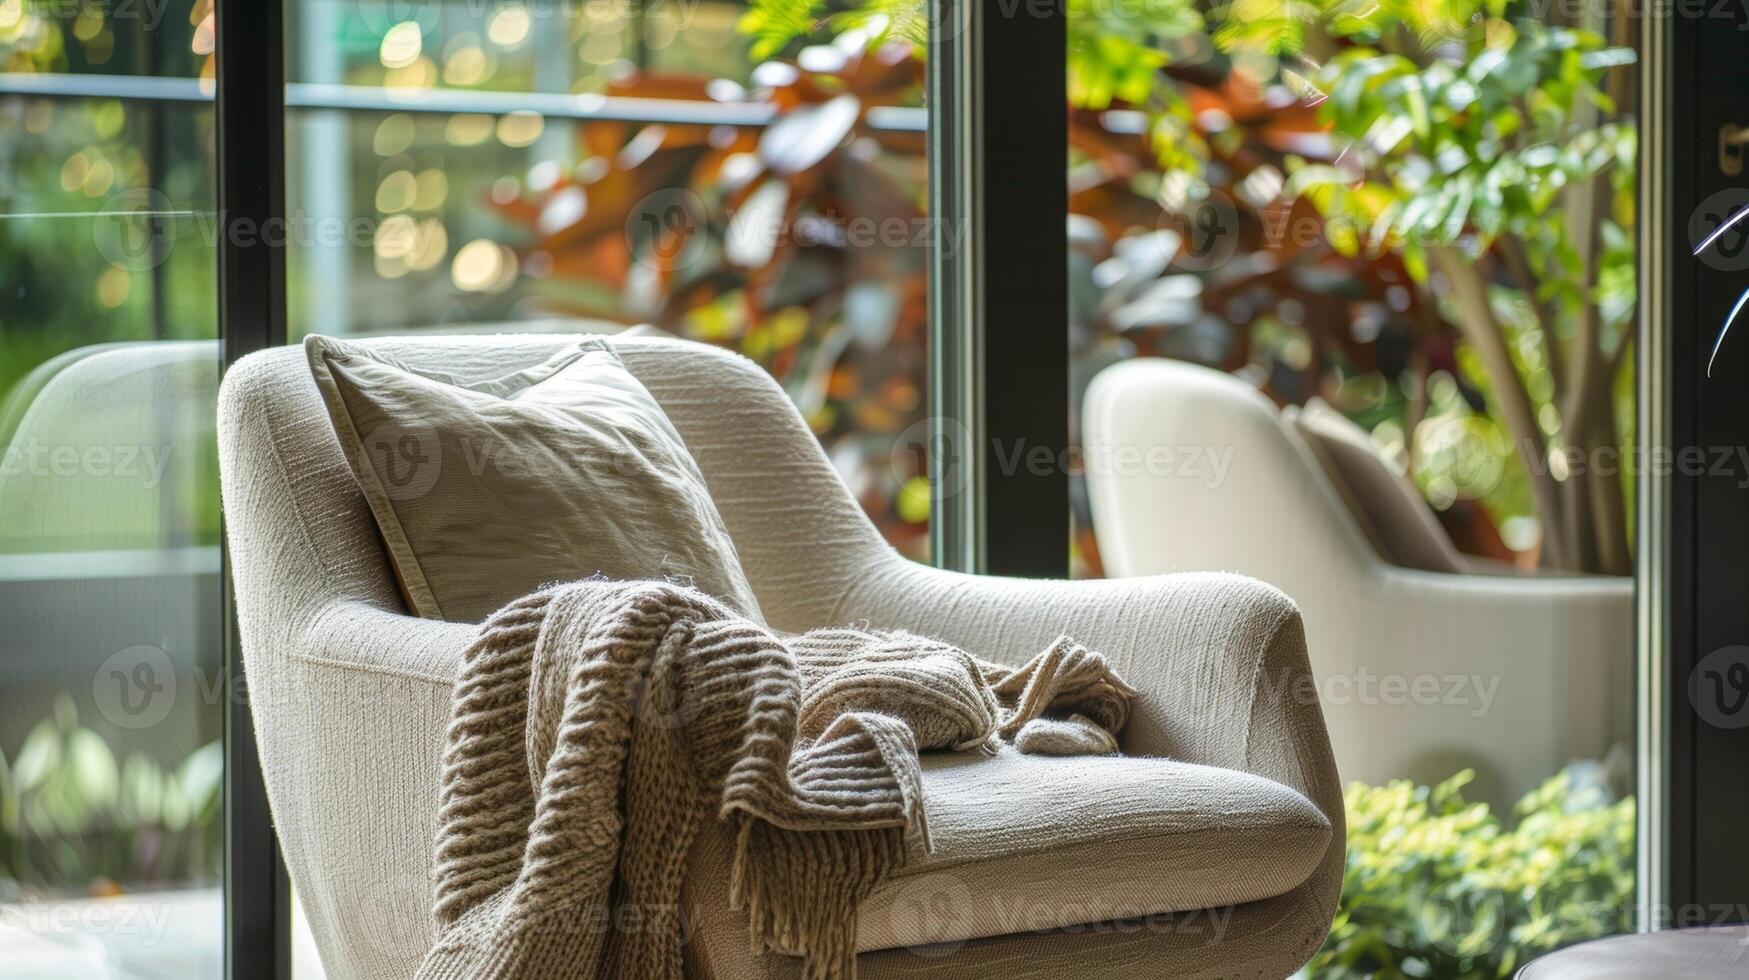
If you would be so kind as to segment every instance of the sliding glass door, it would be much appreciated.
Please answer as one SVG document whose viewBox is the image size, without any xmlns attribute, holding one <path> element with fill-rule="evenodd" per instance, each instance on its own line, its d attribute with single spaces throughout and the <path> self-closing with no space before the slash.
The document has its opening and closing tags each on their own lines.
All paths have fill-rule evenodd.
<svg viewBox="0 0 1749 980">
<path fill-rule="evenodd" d="M 226 622 L 213 443 L 213 399 L 226 358 L 317 332 L 351 337 L 443 331 L 606 332 L 637 324 L 746 353 L 782 382 L 883 534 L 909 556 L 971 571 L 1092 577 L 1220 568 L 1262 576 L 1300 599 L 1352 812 L 1350 912 L 1316 970 L 1503 971 L 1546 948 L 1635 924 L 1663 925 L 1694 900 L 1722 904 L 1745 862 L 1725 832 L 1739 801 L 1736 642 L 1741 486 L 1681 469 L 1677 448 L 1740 446 L 1729 342 L 1710 377 L 1701 362 L 1735 296 L 1732 259 L 1675 260 L 1735 214 L 1742 128 L 1710 66 L 1744 64 L 1728 17 L 1632 18 L 1625 7 L 1282 8 L 1279 4 L 628 0 L 571 4 L 296 0 L 268 7 L 213 3 L 0 2 L 0 741 L 0 975 L 218 976 L 228 934 L 238 976 L 279 971 L 291 936 Z M 1396 844 L 1482 837 L 1493 850 Z M 243 38 L 236 61 L 218 66 L 219 36 Z"/>
<path fill-rule="evenodd" d="M 208 88 L 213 41 L 210 4 L 44 4 L 0 2 L 0 451 L 0 877 L 0 974 L 9 977 L 217 977 L 222 969 L 223 713 L 229 697 L 223 674 L 214 406 L 220 370 L 215 286 L 214 131 Z"/>
<path fill-rule="evenodd" d="M 811 34 L 804 19 L 776 19 L 742 2 L 643 0 L 574 4 L 412 4 L 302 0 L 287 4 L 287 206 L 299 234 L 288 249 L 288 330 L 293 342 L 309 332 L 348 336 L 435 331 L 608 332 L 637 324 L 746 353 L 782 381 L 879 527 L 901 551 L 927 560 L 930 499 L 922 456 L 888 449 L 926 417 L 928 193 L 922 87 L 928 31 L 925 24 L 872 16 L 830 36 Z"/>
<path fill-rule="evenodd" d="M 286 339 L 478 332 L 610 333 L 636 326 L 735 350 L 763 366 L 784 386 L 872 520 L 896 549 L 928 561 L 932 503 L 926 454 L 907 447 L 928 425 L 930 198 L 924 82 L 930 31 L 923 19 L 874 15 L 831 22 L 778 16 L 773 3 L 630 0 L 568 4 L 292 0 L 285 5 Z M 294 950 L 294 974 L 305 979 L 322 975 L 312 936 L 331 934 L 345 910 L 311 908 Z"/>
<path fill-rule="evenodd" d="M 1635 436 L 1640 22 L 1624 4 L 1567 10 L 1446 4 L 1305 9 L 1245 3 L 1145 5 L 1141 16 L 1069 13 L 1070 410 L 1076 436 L 1074 572 L 1084 577 L 1227 569 L 1278 585 L 1302 605 L 1318 689 L 1349 798 L 1349 873 L 1340 923 L 1312 965 L 1312 975 L 1501 975 L 1558 946 L 1635 926 L 1634 494 L 1647 458 Z"/>
</svg>

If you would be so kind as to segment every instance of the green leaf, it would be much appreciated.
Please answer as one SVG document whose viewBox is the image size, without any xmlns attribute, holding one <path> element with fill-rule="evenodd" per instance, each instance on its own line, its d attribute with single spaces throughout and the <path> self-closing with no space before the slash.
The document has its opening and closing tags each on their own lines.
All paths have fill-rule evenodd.
<svg viewBox="0 0 1749 980">
<path fill-rule="evenodd" d="M 0 753 L 0 833 L 7 837 L 14 837 L 18 832 L 18 795 L 14 788 L 11 772 L 5 758 L 4 753 Z"/>
<path fill-rule="evenodd" d="M 20 750 L 15 765 L 14 774 L 17 790 L 20 796 L 43 784 L 60 765 L 62 756 L 61 739 L 56 726 L 52 720 L 46 719 L 33 728 Z"/>
<path fill-rule="evenodd" d="M 187 757 L 177 771 L 177 780 L 182 794 L 188 803 L 192 815 L 200 819 L 216 808 L 223 782 L 224 762 L 222 742 L 216 740 L 203 746 Z"/>
<path fill-rule="evenodd" d="M 816 29 L 821 19 L 824 7 L 822 0 L 753 0 L 752 4 L 737 22 L 737 29 L 742 33 L 753 36 L 755 40 L 750 53 L 754 61 L 762 61 L 775 55 L 793 41 L 808 38 Z"/>
<path fill-rule="evenodd" d="M 1586 52 L 1581 55 L 1580 62 L 1585 69 L 1595 71 L 1632 64 L 1637 61 L 1637 55 L 1631 48 L 1621 47 L 1613 47 L 1600 50 Z"/>
<path fill-rule="evenodd" d="M 160 821 L 166 775 L 158 764 L 140 754 L 130 755 L 123 767 L 121 777 L 121 792 L 119 810 L 124 820 L 135 826 L 154 826 Z"/>
<path fill-rule="evenodd" d="M 176 833 L 181 831 L 189 825 L 191 817 L 191 807 L 177 780 L 171 779 L 164 782 L 161 803 L 161 825 L 167 832 Z"/>
<path fill-rule="evenodd" d="M 1429 276 L 1429 272 L 1425 253 L 1419 245 L 1413 242 L 1407 242 L 1403 247 L 1402 256 L 1406 270 L 1413 279 L 1418 282 L 1426 282 Z"/>
<path fill-rule="evenodd" d="M 1451 187 L 1452 202 L 1439 230 L 1439 234 L 1441 242 L 1453 242 L 1461 235 L 1468 219 L 1473 197 L 1473 191 L 1469 180 L 1454 181 Z"/>
<path fill-rule="evenodd" d="M 119 793 L 119 774 L 114 755 L 100 736 L 88 729 L 79 728 L 72 732 L 67 742 L 67 764 L 75 792 L 86 807 L 94 811 L 107 811 L 114 807 Z"/>
</svg>

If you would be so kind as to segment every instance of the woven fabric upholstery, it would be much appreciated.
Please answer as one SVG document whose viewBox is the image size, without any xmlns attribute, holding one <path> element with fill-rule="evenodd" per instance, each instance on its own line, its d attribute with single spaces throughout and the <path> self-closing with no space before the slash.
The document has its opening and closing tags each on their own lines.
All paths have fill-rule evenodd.
<svg viewBox="0 0 1749 980">
<path fill-rule="evenodd" d="M 1283 894 L 1307 880 L 1324 856 L 1330 837 L 1329 820 L 1302 795 L 1275 782 L 1243 772 L 1155 759 L 1126 757 L 1060 758 L 1029 756 L 1005 746 L 993 759 L 971 754 L 926 754 L 923 785 L 934 851 L 913 853 L 912 861 L 876 888 L 863 905 L 858 944 L 863 951 L 913 947 L 1168 912 L 1220 907 Z"/>
<path fill-rule="evenodd" d="M 862 977 L 1282 977 L 1296 969 L 1320 944 L 1338 898 L 1344 842 L 1340 789 L 1316 699 L 1309 696 L 1307 656 L 1298 610 L 1279 591 L 1238 575 L 1202 574 L 1076 583 L 973 577 L 911 564 L 881 540 L 778 385 L 750 360 L 696 345 L 638 336 L 614 341 L 628 367 L 662 404 L 700 466 L 768 623 L 788 632 L 855 621 L 937 637 L 983 658 L 1017 666 L 1065 632 L 1103 653 L 1140 694 L 1121 741 L 1124 752 L 1247 773 L 1301 795 L 1330 824 L 1314 868 L 1292 891 L 1237 906 L 1112 926 L 1024 932 L 938 947 L 891 949 L 858 957 Z M 329 976 L 388 980 L 410 976 L 432 940 L 430 880 L 440 758 L 454 672 L 475 628 L 407 617 L 363 497 L 347 468 L 300 351 L 281 348 L 249 357 L 229 371 L 220 398 L 222 480 L 251 699 L 277 832 Z M 730 843 L 709 832 L 694 849 L 685 896 L 692 930 L 685 952 L 694 975 L 737 980 L 794 976 L 796 960 L 752 953 L 744 917 L 724 901 Z M 481 379 L 538 363 L 573 337 L 506 336 L 371 341 L 410 365 Z"/>
</svg>

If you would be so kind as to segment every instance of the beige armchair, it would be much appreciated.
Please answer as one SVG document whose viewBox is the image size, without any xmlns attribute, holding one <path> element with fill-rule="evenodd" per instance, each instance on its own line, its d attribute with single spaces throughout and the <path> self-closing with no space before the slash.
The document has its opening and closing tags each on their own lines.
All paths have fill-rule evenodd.
<svg viewBox="0 0 1749 980">
<path fill-rule="evenodd" d="M 772 627 L 789 631 L 856 620 L 938 636 L 991 659 L 1020 662 L 1065 630 L 1106 653 L 1143 693 L 1118 757 L 1053 759 L 1012 754 L 930 756 L 924 796 L 935 850 L 917 854 L 861 908 L 862 977 L 1286 977 L 1321 944 L 1337 901 L 1345 843 L 1340 791 L 1318 704 L 1300 694 L 1308 662 L 1298 611 L 1279 591 L 1249 579 L 1219 574 L 1076 583 L 976 578 L 912 564 L 884 544 L 781 389 L 752 362 L 708 347 L 642 336 L 615 342 L 628 366 L 658 397 L 697 458 Z M 363 498 L 349 474 L 299 350 L 278 349 L 244 359 L 226 377 L 220 401 L 222 478 L 249 687 L 276 830 L 330 978 L 410 977 L 434 935 L 428 900 L 439 769 L 454 673 L 475 627 L 405 616 Z M 726 904 L 726 842 L 708 834 L 692 852 L 686 891 L 689 975 L 705 978 L 777 978 L 797 975 L 797 960 L 750 951 L 746 921 Z M 449 338 L 376 341 L 416 368 L 440 369 L 467 381 L 540 362 L 566 337 Z"/>
<path fill-rule="evenodd" d="M 1396 500 L 1362 501 L 1331 477 L 1328 448 L 1311 445 L 1306 426 L 1238 378 L 1194 365 L 1145 357 L 1117 364 L 1094 378 L 1086 397 L 1083 423 L 1089 491 L 1102 558 L 1113 576 L 1221 569 L 1257 577 L 1284 590 L 1304 608 L 1313 669 L 1343 777 L 1377 783 L 1396 777 L 1436 782 L 1467 766 L 1478 771 L 1471 797 L 1506 804 L 1574 760 L 1622 756 L 1633 738 L 1633 588 L 1631 579 L 1600 576 L 1477 574 L 1462 556 L 1445 561 L 1446 572 L 1387 562 L 1380 551 L 1434 553 L 1436 547 L 1404 547 L 1413 533 L 1443 534 L 1428 514 L 1421 530 L 1407 517 L 1379 520 Z M 1380 524 L 1394 524 L 1394 550 L 1379 542 Z"/>
</svg>

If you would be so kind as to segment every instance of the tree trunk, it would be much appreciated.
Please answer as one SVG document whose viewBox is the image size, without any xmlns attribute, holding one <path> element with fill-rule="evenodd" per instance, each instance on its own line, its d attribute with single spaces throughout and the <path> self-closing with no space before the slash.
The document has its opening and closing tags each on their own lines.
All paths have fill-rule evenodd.
<svg viewBox="0 0 1749 980">
<path fill-rule="evenodd" d="M 1573 568 L 1560 488 L 1548 469 L 1546 440 L 1537 420 L 1536 412 L 1510 353 L 1504 329 L 1494 314 L 1490 301 L 1489 285 L 1475 262 L 1453 246 L 1434 246 L 1428 251 L 1449 285 L 1461 333 L 1478 354 L 1489 377 L 1493 396 L 1528 475 L 1542 528 L 1541 564 L 1546 567 Z"/>
</svg>

